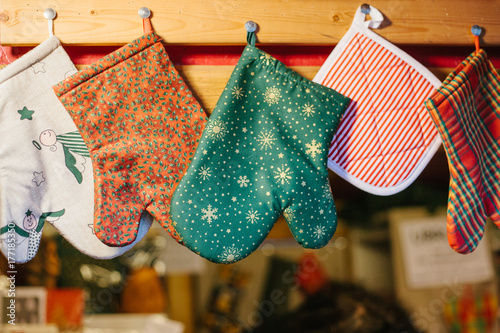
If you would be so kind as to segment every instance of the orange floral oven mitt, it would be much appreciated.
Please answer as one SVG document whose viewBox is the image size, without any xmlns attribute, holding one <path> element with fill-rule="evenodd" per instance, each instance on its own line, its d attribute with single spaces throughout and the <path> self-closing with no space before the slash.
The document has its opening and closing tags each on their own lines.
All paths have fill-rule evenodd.
<svg viewBox="0 0 500 333">
<path fill-rule="evenodd" d="M 147 209 L 174 238 L 180 239 L 173 228 L 169 213 L 171 196 L 192 158 L 207 120 L 206 115 L 171 62 L 158 36 L 152 32 L 137 39 L 77 73 L 54 87 L 55 92 L 73 119 L 89 150 L 94 169 L 95 210 L 94 215 L 94 228 L 97 236 L 105 243 L 112 246 L 123 246 L 132 243 L 137 235 L 141 213 Z"/>
</svg>

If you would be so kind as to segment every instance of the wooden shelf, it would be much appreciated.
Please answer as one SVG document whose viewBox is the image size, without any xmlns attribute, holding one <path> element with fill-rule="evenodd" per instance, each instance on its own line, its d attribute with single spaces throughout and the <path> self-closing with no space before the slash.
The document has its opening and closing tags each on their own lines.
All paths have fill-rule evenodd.
<svg viewBox="0 0 500 333">
<path fill-rule="evenodd" d="M 249 19 L 259 24 L 258 41 L 267 44 L 336 44 L 349 28 L 356 10 L 361 3 L 345 0 L 330 1 L 322 0 L 259 0 L 245 1 L 195 0 L 183 1 L 147 0 L 140 2 L 126 0 L 100 1 L 80 1 L 60 0 L 34 1 L 0 0 L 1 42 L 5 45 L 36 45 L 47 38 L 47 24 L 42 12 L 48 7 L 54 8 L 58 14 L 55 23 L 55 32 L 65 44 L 94 45 L 122 45 L 142 35 L 142 23 L 137 13 L 139 7 L 146 6 L 153 12 L 152 21 L 154 29 L 167 43 L 182 44 L 246 44 L 244 24 Z M 453 1 L 449 0 L 438 1 L 430 0 L 376 0 L 368 2 L 385 14 L 390 26 L 376 31 L 395 44 L 469 45 L 474 40 L 469 29 L 477 23 L 487 29 L 483 45 L 500 45 L 500 0 Z"/>
</svg>

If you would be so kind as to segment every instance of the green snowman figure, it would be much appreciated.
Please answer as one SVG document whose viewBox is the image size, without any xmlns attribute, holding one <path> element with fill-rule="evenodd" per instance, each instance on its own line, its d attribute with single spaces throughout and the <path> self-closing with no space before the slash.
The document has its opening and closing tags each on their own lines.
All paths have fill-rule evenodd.
<svg viewBox="0 0 500 333">
<path fill-rule="evenodd" d="M 15 232 L 22 237 L 28 238 L 28 246 L 27 261 L 31 260 L 36 254 L 41 240 L 42 230 L 46 220 L 52 223 L 55 221 L 65 213 L 65 209 L 54 212 L 42 213 L 38 221 L 35 215 L 28 209 L 23 220 L 23 229 L 16 224 L 14 227 Z M 9 226 L 5 226 L 0 229 L 0 235 L 5 233 L 9 230 Z"/>
</svg>

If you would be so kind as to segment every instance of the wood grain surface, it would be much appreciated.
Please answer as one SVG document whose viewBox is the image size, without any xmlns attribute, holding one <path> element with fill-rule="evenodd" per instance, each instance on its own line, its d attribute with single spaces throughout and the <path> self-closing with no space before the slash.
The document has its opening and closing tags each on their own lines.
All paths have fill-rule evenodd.
<svg viewBox="0 0 500 333">
<path fill-rule="evenodd" d="M 49 7 L 56 9 L 58 15 L 55 21 L 55 33 L 66 44 L 93 45 L 122 45 L 142 35 L 142 22 L 137 13 L 139 7 L 146 6 L 153 12 L 152 23 L 155 30 L 167 43 L 182 44 L 246 44 L 244 24 L 247 20 L 252 20 L 259 24 L 258 41 L 265 44 L 336 44 L 349 28 L 356 10 L 361 3 L 348 0 L 186 0 L 147 0 L 143 1 L 127 0 L 98 1 L 50 0 L 24 1 L 14 0 L 0 0 L 0 38 L 3 45 L 36 45 L 48 37 L 47 23 L 42 12 Z M 451 0 L 375 0 L 369 2 L 385 15 L 390 25 L 376 31 L 395 44 L 409 44 L 467 45 L 474 41 L 470 31 L 472 25 L 477 24 L 485 28 L 483 45 L 500 45 L 500 0 L 477 0 L 473 1 Z"/>
<path fill-rule="evenodd" d="M 181 76 L 183 77 L 206 112 L 211 113 L 215 106 L 226 85 L 234 66 L 211 66 L 189 65 L 177 66 Z M 291 68 L 303 76 L 312 80 L 320 67 L 318 66 L 292 66 Z M 454 68 L 450 68 L 438 67 L 440 68 L 428 68 L 442 81 Z"/>
<path fill-rule="evenodd" d="M 234 66 L 191 65 L 181 65 L 176 67 L 180 74 L 191 89 L 193 93 L 207 114 L 211 114 L 228 81 Z M 318 66 L 291 66 L 291 68 L 303 76 L 309 79 L 313 79 L 320 67 Z M 428 68 L 442 81 L 454 68 L 439 67 L 437 68 Z M 76 65 L 77 69 L 82 69 L 86 65 Z M 6 66 L 0 66 L 1 69 Z"/>
</svg>

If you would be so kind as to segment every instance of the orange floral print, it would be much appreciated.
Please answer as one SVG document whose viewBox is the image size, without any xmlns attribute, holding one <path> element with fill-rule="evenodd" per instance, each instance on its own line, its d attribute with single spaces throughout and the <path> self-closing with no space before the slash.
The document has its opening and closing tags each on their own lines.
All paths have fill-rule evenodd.
<svg viewBox="0 0 500 333">
<path fill-rule="evenodd" d="M 95 187 L 94 228 L 97 236 L 106 244 L 112 246 L 122 246 L 132 243 L 136 237 L 142 212 L 146 210 L 154 216 L 170 235 L 179 241 L 179 236 L 173 227 L 170 217 L 170 200 L 177 185 L 190 163 L 207 120 L 206 115 L 171 62 L 158 36 L 150 33 L 108 55 L 96 63 L 87 67 L 54 87 L 56 94 L 75 122 L 90 152 L 93 166 Z"/>
</svg>

